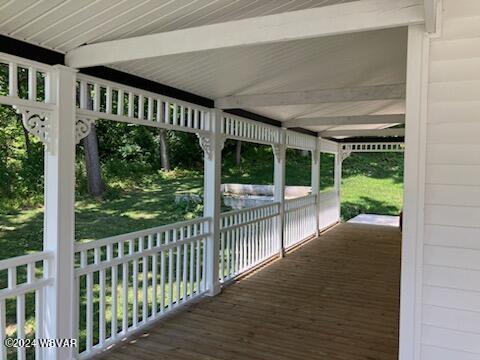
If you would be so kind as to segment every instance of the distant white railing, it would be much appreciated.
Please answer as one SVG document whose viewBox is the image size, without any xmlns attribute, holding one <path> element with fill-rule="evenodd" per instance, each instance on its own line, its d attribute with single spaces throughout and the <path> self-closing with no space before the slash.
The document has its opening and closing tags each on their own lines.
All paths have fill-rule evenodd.
<svg viewBox="0 0 480 360">
<path fill-rule="evenodd" d="M 266 205 L 245 209 L 226 212 L 221 214 L 220 225 L 220 256 L 219 277 L 222 282 L 231 279 L 240 274 L 251 269 L 272 256 L 278 253 L 279 247 L 276 226 L 279 217 L 280 203 L 272 203 Z"/>
<path fill-rule="evenodd" d="M 375 143 L 371 142 L 372 143 L 346 143 L 341 145 L 343 151 L 356 152 L 404 152 L 405 148 L 405 144 L 402 142 L 390 142 L 392 143 L 379 142 Z"/>
<path fill-rule="evenodd" d="M 0 261 L 0 272 L 1 276 L 0 287 L 0 359 L 7 359 L 7 352 L 9 359 L 14 357 L 14 352 L 17 352 L 17 359 L 25 359 L 27 355 L 27 348 L 22 346 L 6 349 L 4 342 L 4 338 L 15 338 L 21 341 L 28 339 L 38 339 L 44 337 L 43 329 L 44 321 L 44 289 L 53 284 L 54 278 L 53 274 L 49 273 L 49 267 L 48 262 L 53 258 L 53 254 L 46 252 L 40 252 L 29 255 L 16 257 Z M 42 355 L 42 347 L 29 348 L 29 357 L 40 359 Z M 16 335 L 7 332 L 7 328 L 16 327 Z M 32 331 L 31 322 L 34 318 L 34 326 Z"/>
<path fill-rule="evenodd" d="M 80 358 L 89 356 L 118 340 L 120 335 L 124 336 L 184 303 L 197 297 L 205 292 L 205 275 L 207 231 L 210 218 L 200 218 L 195 220 L 173 224 L 76 245 L 75 252 L 77 266 L 75 272 L 78 303 L 76 316 L 80 342 Z"/>
<path fill-rule="evenodd" d="M 78 74 L 77 79 L 77 106 L 79 115 L 95 118 L 99 118 L 142 125 L 199 133 L 210 130 L 208 119 L 209 109 L 176 99 L 117 83 L 82 74 Z"/>
<path fill-rule="evenodd" d="M 316 219 L 315 217 L 317 213 L 316 206 L 316 195 L 307 195 L 307 196 L 285 200 L 285 216 L 284 239 L 284 247 L 287 249 L 310 237 L 316 233 Z"/>
</svg>

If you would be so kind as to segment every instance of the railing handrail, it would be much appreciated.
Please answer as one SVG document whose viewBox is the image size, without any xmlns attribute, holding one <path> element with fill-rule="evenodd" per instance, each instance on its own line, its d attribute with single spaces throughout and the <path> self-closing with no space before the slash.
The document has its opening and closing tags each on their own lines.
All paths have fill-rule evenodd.
<svg viewBox="0 0 480 360">
<path fill-rule="evenodd" d="M 0 300 L 8 299 L 11 298 L 16 297 L 20 295 L 29 293 L 36 290 L 43 288 L 47 286 L 53 285 L 54 281 L 53 277 L 45 279 L 36 279 L 31 282 L 22 283 L 14 286 L 15 287 L 2 289 L 0 291 Z"/>
<path fill-rule="evenodd" d="M 92 249 L 130 240 L 140 237 L 150 235 L 167 231 L 172 230 L 183 227 L 212 221 L 211 217 L 203 217 L 201 218 L 174 223 L 137 231 L 113 236 L 97 240 L 93 240 L 88 242 L 75 244 L 75 252 L 79 252 Z"/>
<path fill-rule="evenodd" d="M 287 203 L 303 200 L 305 200 L 309 198 L 314 198 L 318 195 L 314 194 L 307 194 L 307 195 L 299 197 L 287 199 L 285 199 L 286 204 Z"/>
<path fill-rule="evenodd" d="M 200 111 L 207 112 L 211 110 L 204 106 L 182 100 L 154 92 L 112 81 L 101 78 L 95 76 L 84 74 L 77 74 L 76 78 L 78 82 L 79 81 L 83 81 L 89 83 L 96 83 L 100 86 L 106 87 L 110 87 L 121 90 L 128 93 L 130 92 L 157 99 L 162 99 L 172 103 L 190 108 L 194 108 Z"/>
<path fill-rule="evenodd" d="M 43 260 L 48 260 L 53 258 L 53 252 L 45 251 L 41 251 L 43 252 L 38 252 L 30 254 L 15 257 L 2 260 L 0 260 L 0 271 L 4 270 L 37 262 Z"/>
<path fill-rule="evenodd" d="M 261 222 L 268 219 L 276 217 L 280 214 L 279 213 L 275 213 L 270 215 L 264 216 L 247 221 L 229 225 L 223 226 L 221 226 L 220 231 L 222 233 L 233 229 L 247 226 L 252 224 Z"/>
<path fill-rule="evenodd" d="M 204 233 L 180 240 L 179 240 L 145 249 L 140 250 L 133 253 L 129 254 L 119 257 L 115 257 L 111 259 L 105 260 L 98 263 L 88 264 L 75 269 L 75 275 L 78 277 L 90 273 L 94 272 L 114 266 L 129 262 L 133 260 L 171 249 L 173 249 L 181 245 L 189 244 L 196 241 L 205 239 L 212 234 L 209 233 Z"/>
<path fill-rule="evenodd" d="M 280 206 L 280 202 L 273 202 L 267 204 L 261 205 L 254 207 L 246 208 L 244 209 L 232 210 L 225 212 L 221 213 L 220 216 L 222 218 L 231 215 L 241 214 L 242 213 L 249 212 L 275 206 Z"/>
</svg>

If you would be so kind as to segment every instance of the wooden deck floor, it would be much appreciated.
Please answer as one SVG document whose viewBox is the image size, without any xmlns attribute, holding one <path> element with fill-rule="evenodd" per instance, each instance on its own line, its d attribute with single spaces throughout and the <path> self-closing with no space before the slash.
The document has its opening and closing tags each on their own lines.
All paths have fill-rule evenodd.
<svg viewBox="0 0 480 360">
<path fill-rule="evenodd" d="M 401 236 L 396 228 L 354 224 L 342 224 L 293 252 L 280 261 L 276 261 L 225 289 L 219 296 L 202 300 L 184 312 L 176 314 L 145 331 L 140 337 L 115 349 L 104 355 L 104 359 L 165 359 L 174 360 L 231 359 L 260 360 L 305 359 L 350 360 L 356 359 L 373 360 L 397 360 L 400 259 Z"/>
</svg>

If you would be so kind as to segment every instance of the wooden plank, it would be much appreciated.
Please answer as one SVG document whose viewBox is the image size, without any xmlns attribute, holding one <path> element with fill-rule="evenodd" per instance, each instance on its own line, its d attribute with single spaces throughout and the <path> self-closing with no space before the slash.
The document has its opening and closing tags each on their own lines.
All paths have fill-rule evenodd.
<svg viewBox="0 0 480 360">
<path fill-rule="evenodd" d="M 313 240 L 280 260 L 275 261 L 228 287 L 218 296 L 205 299 L 189 307 L 189 311 L 181 311 L 143 331 L 133 342 L 125 342 L 105 354 L 103 358 L 120 360 L 131 358 L 181 360 L 185 359 L 282 360 L 322 359 L 337 360 L 371 359 L 390 360 L 397 357 L 400 259 L 400 232 L 394 228 L 352 224 L 341 224 L 322 236 L 322 241 Z"/>
</svg>

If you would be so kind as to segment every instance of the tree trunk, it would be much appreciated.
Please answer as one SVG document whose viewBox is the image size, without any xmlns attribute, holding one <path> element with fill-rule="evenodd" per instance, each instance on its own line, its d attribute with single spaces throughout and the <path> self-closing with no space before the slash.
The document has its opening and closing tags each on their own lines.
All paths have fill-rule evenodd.
<svg viewBox="0 0 480 360">
<path fill-rule="evenodd" d="M 240 166 L 241 164 L 241 151 L 242 143 L 239 139 L 236 143 L 235 154 L 235 162 L 237 166 Z"/>
<path fill-rule="evenodd" d="M 168 171 L 170 170 L 169 151 L 168 144 L 166 136 L 166 131 L 165 129 L 161 129 L 159 130 L 159 134 L 160 154 L 161 166 L 164 170 Z"/>
<path fill-rule="evenodd" d="M 102 179 L 99 155 L 98 144 L 98 140 L 96 132 L 96 128 L 94 124 L 92 124 L 91 131 L 88 136 L 83 139 L 83 144 L 85 157 L 86 161 L 87 181 L 87 186 L 89 194 L 95 197 L 101 196 L 105 190 L 105 184 Z"/>
<path fill-rule="evenodd" d="M 25 148 L 27 153 L 27 157 L 30 157 L 31 155 L 31 146 L 28 130 L 23 126 L 22 117 L 22 116 L 17 114 L 17 120 L 23 131 L 25 143 Z"/>
<path fill-rule="evenodd" d="M 28 158 L 29 157 L 31 156 L 31 148 L 29 134 L 27 129 L 21 124 L 23 130 L 25 142 L 25 146 Z"/>
</svg>

